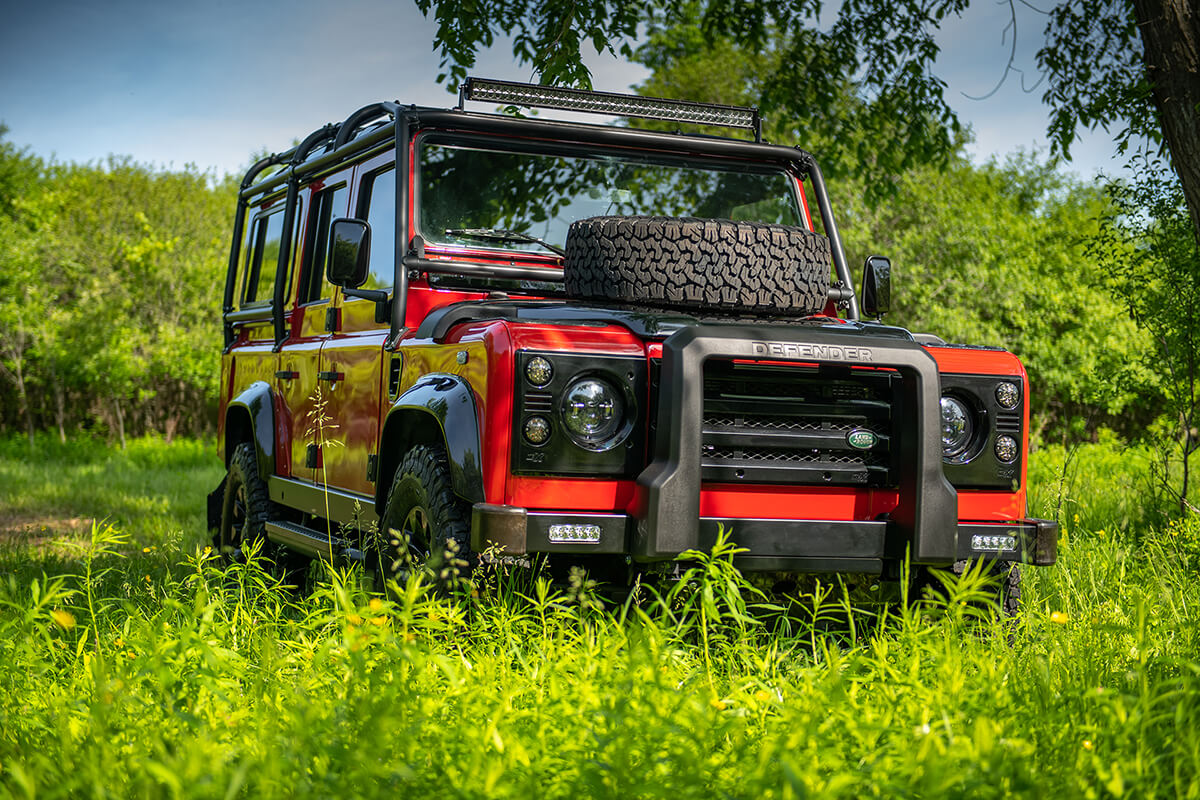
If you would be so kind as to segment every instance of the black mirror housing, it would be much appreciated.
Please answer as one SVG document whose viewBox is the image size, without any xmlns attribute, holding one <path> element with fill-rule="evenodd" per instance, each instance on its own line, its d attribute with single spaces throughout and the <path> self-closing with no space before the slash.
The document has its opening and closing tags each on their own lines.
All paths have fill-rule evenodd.
<svg viewBox="0 0 1200 800">
<path fill-rule="evenodd" d="M 370 227 L 365 221 L 351 218 L 339 218 L 334 220 L 331 226 L 327 266 L 327 278 L 330 283 L 346 289 L 354 289 L 366 282 L 369 266 L 370 238 Z"/>
<path fill-rule="evenodd" d="M 863 314 L 872 317 L 879 318 L 890 310 L 891 284 L 891 267 L 890 260 L 883 256 L 874 255 L 867 258 L 864 267 L 863 279 L 862 302 Z"/>
</svg>

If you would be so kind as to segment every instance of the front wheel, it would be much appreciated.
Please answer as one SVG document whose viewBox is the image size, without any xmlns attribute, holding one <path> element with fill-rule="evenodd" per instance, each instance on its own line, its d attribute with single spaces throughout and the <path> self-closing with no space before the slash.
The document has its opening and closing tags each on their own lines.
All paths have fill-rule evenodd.
<svg viewBox="0 0 1200 800">
<path fill-rule="evenodd" d="M 986 596 L 979 599 L 977 606 L 994 614 L 997 618 L 1004 619 L 1018 617 L 1021 611 L 1021 568 L 1019 564 L 997 561 L 983 566 L 984 576 L 989 580 Z M 928 599 L 933 595 L 946 596 L 946 586 L 925 567 L 915 567 L 912 575 L 909 594 L 910 601 L 920 601 Z M 972 563 L 964 560 L 955 562 L 950 570 L 960 580 Z"/>
<path fill-rule="evenodd" d="M 453 492 L 446 455 L 441 448 L 419 444 L 408 451 L 397 469 L 379 525 L 379 541 L 369 548 L 373 570 L 383 583 L 391 579 L 403 579 L 412 570 L 421 570 L 440 587 L 449 588 L 468 575 L 474 558 L 470 550 L 470 507 Z"/>
</svg>

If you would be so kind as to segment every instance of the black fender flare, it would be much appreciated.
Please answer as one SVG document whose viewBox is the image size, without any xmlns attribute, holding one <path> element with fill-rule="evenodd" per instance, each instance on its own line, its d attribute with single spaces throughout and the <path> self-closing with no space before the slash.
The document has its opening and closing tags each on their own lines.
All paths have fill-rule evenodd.
<svg viewBox="0 0 1200 800">
<path fill-rule="evenodd" d="M 272 387 L 264 381 L 255 381 L 230 401 L 225 411 L 225 462 L 227 467 L 234 449 L 241 441 L 252 441 L 255 447 L 259 472 L 265 483 L 275 471 L 274 403 Z"/>
<path fill-rule="evenodd" d="M 434 444 L 444 447 L 449 464 L 452 488 L 455 494 L 469 502 L 483 502 L 484 496 L 481 457 L 481 438 L 474 392 L 468 382 L 459 376 L 445 373 L 430 373 L 423 376 L 399 397 L 386 414 L 380 437 L 379 466 L 376 487 L 376 512 L 382 516 L 395 471 L 407 449 L 418 444 Z"/>
</svg>

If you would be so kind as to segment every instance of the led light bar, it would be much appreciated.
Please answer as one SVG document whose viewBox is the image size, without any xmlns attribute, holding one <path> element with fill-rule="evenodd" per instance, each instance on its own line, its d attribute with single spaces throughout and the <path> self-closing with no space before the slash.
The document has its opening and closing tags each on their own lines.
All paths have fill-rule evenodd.
<svg viewBox="0 0 1200 800">
<path fill-rule="evenodd" d="M 600 526 L 593 524 L 554 524 L 549 527 L 549 541 L 553 543 L 599 543 L 601 534 Z"/>
<path fill-rule="evenodd" d="M 651 119 L 744 129 L 754 132 L 756 140 L 761 140 L 761 122 L 757 108 L 698 103 L 689 101 L 645 97 L 633 95 L 538 85 L 469 77 L 460 89 L 462 98 L 473 101 L 501 103 L 527 107 L 538 107 L 628 117 Z"/>
<path fill-rule="evenodd" d="M 971 545 L 973 550 L 982 551 L 1005 552 L 1015 551 L 1017 548 L 1017 538 L 1011 535 L 973 535 Z"/>
</svg>

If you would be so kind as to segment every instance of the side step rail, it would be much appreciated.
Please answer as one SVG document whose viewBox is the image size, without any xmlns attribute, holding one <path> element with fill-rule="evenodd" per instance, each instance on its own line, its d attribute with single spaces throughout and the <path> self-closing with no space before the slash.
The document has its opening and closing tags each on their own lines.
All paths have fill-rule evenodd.
<svg viewBox="0 0 1200 800">
<path fill-rule="evenodd" d="M 350 546 L 349 542 L 339 536 L 329 537 L 326 533 L 287 521 L 265 521 L 264 526 L 268 539 L 312 558 L 325 558 L 330 560 L 363 563 L 364 557 L 362 551 Z"/>
</svg>

